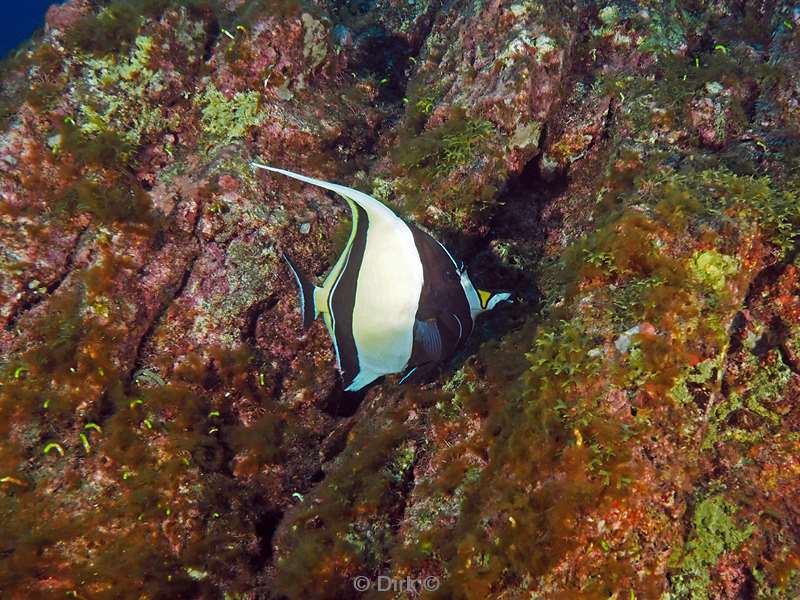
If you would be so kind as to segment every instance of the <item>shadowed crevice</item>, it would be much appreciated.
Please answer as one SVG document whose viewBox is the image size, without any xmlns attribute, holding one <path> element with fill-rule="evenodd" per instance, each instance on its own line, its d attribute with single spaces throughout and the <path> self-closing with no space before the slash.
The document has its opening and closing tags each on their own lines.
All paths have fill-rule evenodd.
<svg viewBox="0 0 800 600">
<path fill-rule="evenodd" d="M 143 367 L 142 359 L 142 355 L 147 345 L 166 312 L 175 300 L 181 296 L 189 281 L 196 262 L 199 257 L 199 253 L 195 253 L 191 255 L 178 283 L 174 290 L 168 293 L 140 338 L 136 348 L 135 357 L 130 369 L 128 377 L 129 383 L 132 383 L 131 379 L 134 373 Z"/>
<path fill-rule="evenodd" d="M 80 248 L 81 248 L 85 234 L 89 228 L 88 224 L 80 230 L 77 235 L 70 251 L 67 255 L 64 265 L 60 272 L 54 280 L 46 286 L 46 294 L 38 294 L 26 300 L 18 305 L 7 322 L 5 327 L 6 331 L 12 331 L 16 326 L 19 320 L 24 314 L 38 305 L 43 301 L 53 295 L 60 287 L 73 270 L 75 259 Z"/>
</svg>

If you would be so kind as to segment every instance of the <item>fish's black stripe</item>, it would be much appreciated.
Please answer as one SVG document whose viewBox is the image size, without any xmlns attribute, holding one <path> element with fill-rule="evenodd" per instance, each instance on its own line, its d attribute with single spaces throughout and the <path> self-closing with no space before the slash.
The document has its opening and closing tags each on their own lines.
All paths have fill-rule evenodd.
<svg viewBox="0 0 800 600">
<path fill-rule="evenodd" d="M 287 254 L 283 252 L 283 258 L 288 265 L 296 281 L 298 287 L 300 308 L 304 330 L 308 329 L 314 321 L 316 314 L 316 309 L 314 303 L 314 286 L 298 268 Z"/>
<path fill-rule="evenodd" d="M 357 212 L 357 226 L 354 238 L 345 264 L 329 296 L 329 309 L 334 321 L 334 336 L 338 351 L 344 387 L 346 389 L 358 375 L 360 368 L 357 350 L 353 334 L 353 315 L 358 279 L 366 246 L 367 233 L 369 222 L 366 210 L 355 204 Z"/>
<path fill-rule="evenodd" d="M 446 360 L 453 355 L 471 333 L 473 324 L 469 303 L 461 283 L 457 265 L 452 256 L 442 244 L 412 223 L 408 223 L 423 269 L 423 285 L 416 315 L 417 321 L 435 320 L 441 339 L 441 360 Z M 412 367 L 423 362 L 427 359 L 422 340 L 415 339 L 413 344 L 408 366 Z"/>
</svg>

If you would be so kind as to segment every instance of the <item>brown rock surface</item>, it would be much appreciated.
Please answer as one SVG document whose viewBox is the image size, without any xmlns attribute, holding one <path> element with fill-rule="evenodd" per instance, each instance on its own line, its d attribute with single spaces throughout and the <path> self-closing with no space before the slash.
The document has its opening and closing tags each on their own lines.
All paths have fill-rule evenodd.
<svg viewBox="0 0 800 600">
<path fill-rule="evenodd" d="M 3 64 L 0 92 L 0 588 L 4 598 L 386 598 L 377 582 L 394 582 L 394 598 L 789 598 L 799 595 L 800 303 L 797 49 L 800 14 L 790 3 L 620 3 L 515 1 L 315 2 L 115 0 L 103 8 L 75 0 L 49 10 L 45 35 Z M 286 251 L 314 277 L 326 273 L 347 230 L 347 207 L 319 190 L 248 168 L 254 159 L 368 190 L 448 243 L 483 288 L 512 288 L 521 300 L 483 318 L 468 346 L 426 386 L 399 386 L 393 375 L 359 395 L 342 392 L 329 339 L 321 323 L 302 336 L 294 282 L 279 258 Z M 374 589 L 358 591 L 356 577 L 367 577 Z"/>
</svg>

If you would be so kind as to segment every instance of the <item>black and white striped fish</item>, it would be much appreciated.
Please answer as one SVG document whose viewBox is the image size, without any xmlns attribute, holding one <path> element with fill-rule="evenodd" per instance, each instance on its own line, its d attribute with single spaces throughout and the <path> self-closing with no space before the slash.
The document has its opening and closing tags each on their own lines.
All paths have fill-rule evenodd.
<svg viewBox="0 0 800 600">
<path fill-rule="evenodd" d="M 491 293 L 474 287 L 463 265 L 458 263 L 442 244 L 413 224 L 405 221 L 378 200 L 358 190 L 253 162 L 252 167 L 282 174 L 335 192 L 346 200 L 352 212 L 352 228 L 346 246 L 321 286 L 316 286 L 284 255 L 300 289 L 300 303 L 304 328 L 308 328 L 317 316 L 321 315 L 333 341 L 338 365 L 346 391 L 358 391 L 383 375 L 403 372 L 400 382 L 425 380 L 465 342 L 472 330 L 477 316 L 511 297 L 509 292 Z"/>
</svg>

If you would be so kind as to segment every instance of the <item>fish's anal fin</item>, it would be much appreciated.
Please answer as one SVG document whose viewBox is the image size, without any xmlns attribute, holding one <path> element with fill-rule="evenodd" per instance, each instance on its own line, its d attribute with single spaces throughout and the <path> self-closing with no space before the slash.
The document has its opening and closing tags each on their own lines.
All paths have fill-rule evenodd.
<svg viewBox="0 0 800 600">
<path fill-rule="evenodd" d="M 295 264 L 288 255 L 284 253 L 283 257 L 290 269 L 296 281 L 298 288 L 298 293 L 303 324 L 303 330 L 308 330 L 319 312 L 317 308 L 316 296 L 319 289 L 308 278 Z"/>
<path fill-rule="evenodd" d="M 369 370 L 363 370 L 363 369 L 354 374 L 342 373 L 343 386 L 344 392 L 356 392 L 361 390 L 384 375 L 384 373 L 380 373 Z"/>
</svg>

